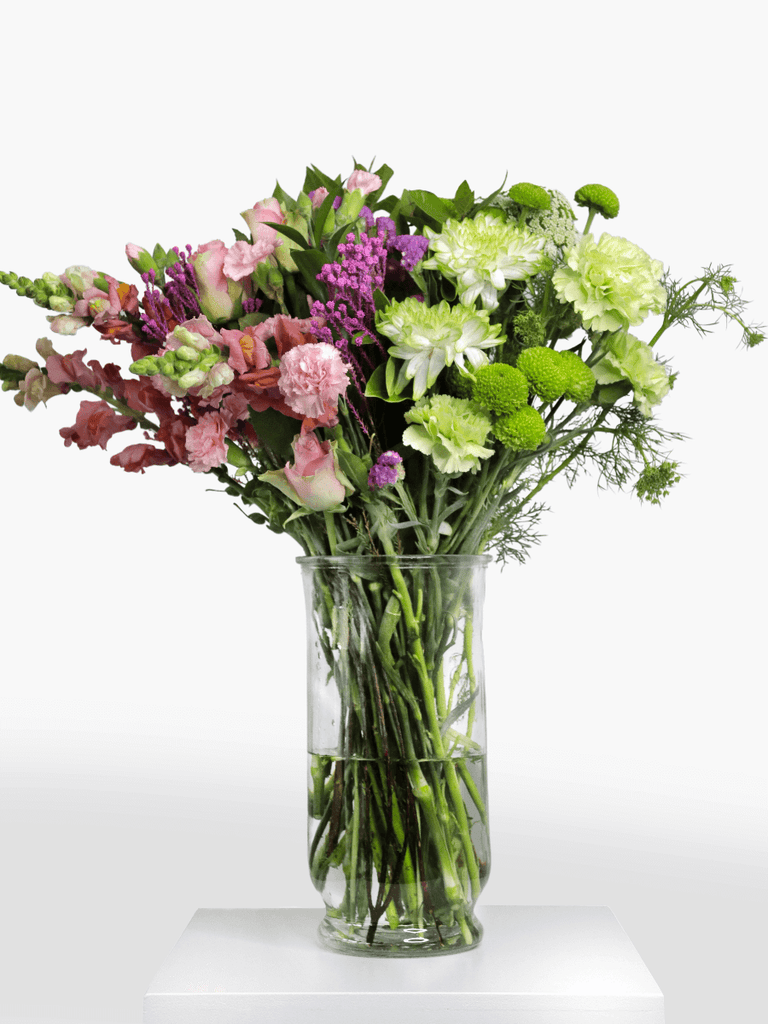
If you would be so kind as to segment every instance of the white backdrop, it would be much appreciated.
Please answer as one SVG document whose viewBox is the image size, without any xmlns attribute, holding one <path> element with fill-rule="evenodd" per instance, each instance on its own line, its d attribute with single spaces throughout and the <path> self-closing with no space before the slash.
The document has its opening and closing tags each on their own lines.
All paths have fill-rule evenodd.
<svg viewBox="0 0 768 1024">
<path fill-rule="evenodd" d="M 123 257 L 124 243 L 171 245 L 231 239 L 240 212 L 271 193 L 275 179 L 296 195 L 307 163 L 345 175 L 356 159 L 386 161 L 396 170 L 390 191 L 413 187 L 450 195 L 464 177 L 479 195 L 525 179 L 571 194 L 586 181 L 607 183 L 622 199 L 619 220 L 595 225 L 630 238 L 682 277 L 711 262 L 732 263 L 755 321 L 768 321 L 762 44 L 752 3 L 690 7 L 651 0 L 619 16 L 613 3 L 557 4 L 524 10 L 483 2 L 438 17 L 411 3 L 391 3 L 379 14 L 293 3 L 289 17 L 239 2 L 188 17 L 178 5 L 142 2 L 119 8 L 84 0 L 75 9 L 19 7 L 4 24 L 0 268 L 33 277 L 81 262 L 139 284 Z M 2 395 L 3 658 L 0 734 L 1 1021 L 139 1024 L 142 992 L 197 907 L 320 905 L 305 868 L 304 615 L 294 542 L 250 525 L 203 475 L 158 467 L 136 476 L 109 466 L 109 455 L 139 438 L 118 435 L 104 451 L 65 448 L 57 430 L 74 422 L 78 399 L 57 399 L 30 414 Z M 687 475 L 660 510 L 625 494 L 598 493 L 594 479 L 550 488 L 545 540 L 525 566 L 489 572 L 486 628 L 493 870 L 481 903 L 610 905 L 665 993 L 669 1024 L 762 1020 L 766 889 L 766 764 L 763 707 L 766 552 L 764 412 L 768 348 L 744 351 L 736 328 L 706 336 L 669 331 L 661 346 L 680 378 L 658 414 L 664 426 L 690 435 L 674 452 Z M 47 327 L 44 311 L 2 288 L 2 351 L 30 354 Z M 115 361 L 120 351 L 83 330 L 64 351 L 88 345 L 88 357 Z"/>
</svg>

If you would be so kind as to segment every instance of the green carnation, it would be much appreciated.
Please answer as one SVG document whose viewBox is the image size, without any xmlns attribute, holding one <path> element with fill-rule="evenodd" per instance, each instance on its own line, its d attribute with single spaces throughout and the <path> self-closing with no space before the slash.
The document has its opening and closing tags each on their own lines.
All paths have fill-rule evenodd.
<svg viewBox="0 0 768 1024">
<path fill-rule="evenodd" d="M 589 401 L 595 388 L 595 376 L 591 368 L 574 352 L 561 352 L 560 357 L 560 364 L 566 376 L 566 387 L 563 396 L 571 401 L 582 404 Z"/>
<path fill-rule="evenodd" d="M 480 460 L 493 456 L 493 448 L 484 447 L 492 425 L 491 417 L 481 406 L 472 401 L 441 394 L 437 394 L 421 399 L 405 413 L 405 421 L 411 424 L 403 433 L 403 442 L 426 455 L 431 456 L 438 470 L 445 474 L 476 472 L 480 466 Z"/>
<path fill-rule="evenodd" d="M 517 360 L 517 367 L 525 376 L 528 380 L 531 391 L 545 402 L 551 402 L 564 395 L 568 382 L 568 378 L 564 369 L 561 364 L 560 354 L 545 346 L 526 349 L 520 354 Z"/>
<path fill-rule="evenodd" d="M 500 416 L 496 421 L 493 428 L 493 433 L 505 447 L 518 451 L 533 451 L 541 444 L 546 435 L 546 427 L 543 419 L 538 411 L 527 405 L 513 413 Z"/>
<path fill-rule="evenodd" d="M 566 264 L 556 269 L 551 279 L 560 302 L 571 303 L 579 314 L 585 329 L 597 332 L 616 332 L 641 323 L 649 313 L 662 313 L 666 305 L 666 292 L 660 281 L 663 271 L 662 262 L 653 259 L 638 246 L 624 238 L 603 233 L 597 243 L 590 234 L 583 235 L 574 247 L 565 252 Z"/>
<path fill-rule="evenodd" d="M 495 363 L 479 367 L 475 374 L 475 381 L 472 391 L 472 398 L 482 406 L 497 414 L 511 413 L 527 403 L 528 395 L 528 379 L 520 370 L 503 363 Z"/>
<path fill-rule="evenodd" d="M 599 385 L 613 385 L 627 381 L 634 393 L 634 403 L 647 418 L 652 415 L 652 406 L 658 404 L 670 390 L 669 377 L 665 367 L 656 360 L 650 346 L 628 333 L 622 332 L 611 336 L 603 341 L 598 349 L 601 357 L 591 368 Z"/>
</svg>

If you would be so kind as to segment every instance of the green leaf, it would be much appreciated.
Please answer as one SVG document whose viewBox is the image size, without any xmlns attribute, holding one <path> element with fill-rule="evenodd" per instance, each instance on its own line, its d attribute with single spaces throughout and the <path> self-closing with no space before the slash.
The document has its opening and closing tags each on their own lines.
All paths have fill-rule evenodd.
<svg viewBox="0 0 768 1024">
<path fill-rule="evenodd" d="M 233 228 L 232 230 L 235 237 L 236 241 L 242 241 L 250 244 L 251 240 L 249 236 L 245 234 L 237 228 Z"/>
<path fill-rule="evenodd" d="M 274 409 L 268 408 L 262 412 L 250 411 L 250 421 L 258 437 L 276 456 L 289 462 L 292 458 L 292 442 L 294 438 L 300 431 L 300 421 L 286 416 Z"/>
<path fill-rule="evenodd" d="M 292 211 L 296 209 L 297 205 L 296 201 L 283 190 L 277 181 L 275 187 L 273 195 L 277 200 L 285 206 L 287 210 Z"/>
<path fill-rule="evenodd" d="M 158 242 L 154 248 L 152 255 L 155 262 L 159 264 L 164 263 L 166 256 L 165 252 L 162 248 Z"/>
<path fill-rule="evenodd" d="M 337 457 L 342 471 L 360 492 L 367 492 L 368 488 L 368 474 L 370 467 L 361 458 L 350 451 L 343 448 L 339 445 L 336 450 Z"/>
<path fill-rule="evenodd" d="M 264 222 L 266 226 L 270 227 L 289 238 L 303 249 L 307 249 L 311 248 L 309 244 L 299 231 L 294 228 L 284 224 L 279 224 L 275 222 Z"/>
<path fill-rule="evenodd" d="M 333 261 L 320 250 L 313 248 L 296 250 L 291 254 L 298 268 L 307 291 L 318 301 L 326 302 L 328 298 L 327 289 L 324 283 L 317 280 L 317 276 L 324 265 Z"/>
<path fill-rule="evenodd" d="M 378 175 L 382 182 L 382 184 L 378 192 L 382 192 L 395 172 L 386 164 L 382 164 L 374 173 Z"/>
<path fill-rule="evenodd" d="M 330 191 L 321 205 L 315 213 L 313 221 L 313 238 L 316 246 L 319 246 L 322 238 L 325 233 L 325 227 L 328 220 L 330 211 L 332 210 L 333 202 L 336 197 L 336 192 Z"/>
<path fill-rule="evenodd" d="M 375 309 L 378 311 L 382 311 L 387 308 L 389 304 L 389 300 L 385 294 L 380 289 L 376 289 L 373 293 L 373 298 Z"/>
<path fill-rule="evenodd" d="M 453 202 L 456 212 L 457 218 L 462 218 L 467 214 L 474 204 L 474 193 L 470 188 L 466 180 L 464 180 L 457 189 Z"/>
<path fill-rule="evenodd" d="M 408 396 L 403 395 L 391 394 L 387 386 L 387 369 L 390 364 L 394 364 L 394 360 L 389 359 L 386 364 L 380 364 L 374 371 L 367 383 L 365 392 L 365 396 L 377 398 L 387 402 L 394 403 L 410 400 Z"/>
<path fill-rule="evenodd" d="M 508 175 L 506 172 L 505 177 L 502 183 L 502 185 L 489 196 L 473 206 L 471 211 L 473 215 L 481 211 L 489 205 L 501 192 L 506 182 Z"/>
<path fill-rule="evenodd" d="M 447 220 L 455 216 L 454 204 L 449 200 L 442 199 L 433 193 L 423 190 L 411 190 L 409 194 L 412 201 L 421 211 L 441 225 Z"/>
</svg>

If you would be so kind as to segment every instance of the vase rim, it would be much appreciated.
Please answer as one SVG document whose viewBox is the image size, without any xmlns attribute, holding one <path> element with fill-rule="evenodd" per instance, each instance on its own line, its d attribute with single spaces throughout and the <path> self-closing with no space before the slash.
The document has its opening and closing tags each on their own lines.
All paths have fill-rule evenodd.
<svg viewBox="0 0 768 1024">
<path fill-rule="evenodd" d="M 486 566 L 491 562 L 492 556 L 486 553 L 478 554 L 455 554 L 437 553 L 424 555 L 409 554 L 401 555 L 372 555 L 354 554 L 311 556 L 299 556 L 295 559 L 298 564 L 309 567 L 357 564 L 380 565 L 394 564 L 403 565 L 421 565 Z"/>
</svg>

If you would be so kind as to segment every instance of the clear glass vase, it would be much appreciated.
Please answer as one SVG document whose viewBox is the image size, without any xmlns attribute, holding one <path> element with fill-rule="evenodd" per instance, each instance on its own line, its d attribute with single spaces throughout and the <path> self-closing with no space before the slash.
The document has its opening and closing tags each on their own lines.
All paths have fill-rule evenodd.
<svg viewBox="0 0 768 1024">
<path fill-rule="evenodd" d="M 491 556 L 443 556 L 300 557 L 307 611 L 309 864 L 311 876 L 327 907 L 318 932 L 324 946 L 343 953 L 391 957 L 438 955 L 469 950 L 480 942 L 482 931 L 473 909 L 490 871 L 485 750 L 485 705 L 481 632 L 485 569 Z"/>
</svg>

